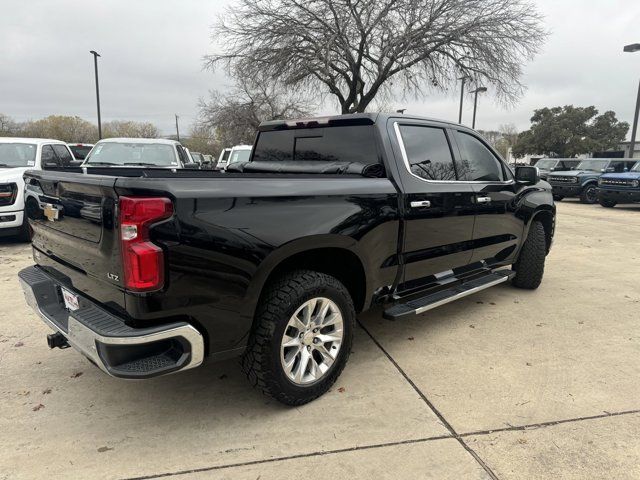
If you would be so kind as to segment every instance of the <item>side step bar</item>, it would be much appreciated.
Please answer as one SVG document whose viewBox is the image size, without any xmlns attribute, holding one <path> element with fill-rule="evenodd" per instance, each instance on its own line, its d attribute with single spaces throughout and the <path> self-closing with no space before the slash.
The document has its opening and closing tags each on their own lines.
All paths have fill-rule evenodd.
<svg viewBox="0 0 640 480">
<path fill-rule="evenodd" d="M 498 270 L 480 277 L 434 293 L 402 304 L 395 305 L 384 311 L 383 315 L 384 319 L 395 320 L 411 315 L 417 315 L 442 305 L 473 294 L 496 285 L 507 281 L 515 275 L 515 272 L 511 270 Z"/>
</svg>

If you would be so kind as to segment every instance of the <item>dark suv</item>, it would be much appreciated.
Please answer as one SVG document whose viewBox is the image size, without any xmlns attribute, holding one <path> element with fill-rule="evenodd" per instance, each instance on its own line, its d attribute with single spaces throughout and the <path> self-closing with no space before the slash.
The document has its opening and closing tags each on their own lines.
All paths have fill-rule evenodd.
<svg viewBox="0 0 640 480">
<path fill-rule="evenodd" d="M 579 159 L 571 159 L 549 158 L 544 158 L 535 163 L 535 165 L 539 170 L 540 178 L 544 180 L 548 180 L 548 176 L 553 172 L 558 171 L 566 171 L 573 170 L 582 161 Z"/>
<path fill-rule="evenodd" d="M 553 172 L 548 177 L 548 181 L 551 185 L 553 190 L 553 196 L 556 201 L 560 201 L 566 197 L 579 197 L 582 203 L 593 204 L 598 201 L 598 194 L 597 190 L 599 177 L 604 173 L 621 173 L 629 171 L 637 161 L 630 159 L 599 159 L 593 158 L 582 160 L 574 170 Z"/>
<path fill-rule="evenodd" d="M 601 176 L 598 182 L 598 200 L 600 204 L 605 207 L 611 208 L 620 203 L 640 203 L 640 160 L 628 172 L 620 173 L 608 173 Z"/>
</svg>

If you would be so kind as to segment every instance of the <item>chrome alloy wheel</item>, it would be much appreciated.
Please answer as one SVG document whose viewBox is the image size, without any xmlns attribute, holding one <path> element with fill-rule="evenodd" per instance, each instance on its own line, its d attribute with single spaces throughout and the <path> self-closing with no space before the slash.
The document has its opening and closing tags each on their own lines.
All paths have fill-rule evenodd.
<svg viewBox="0 0 640 480">
<path fill-rule="evenodd" d="M 321 379 L 331 367 L 340 351 L 344 333 L 342 313 L 336 304 L 328 298 L 318 297 L 309 300 L 300 306 L 291 317 L 285 329 L 281 343 L 281 365 L 286 375 L 294 384 L 305 385 L 313 383 Z"/>
</svg>

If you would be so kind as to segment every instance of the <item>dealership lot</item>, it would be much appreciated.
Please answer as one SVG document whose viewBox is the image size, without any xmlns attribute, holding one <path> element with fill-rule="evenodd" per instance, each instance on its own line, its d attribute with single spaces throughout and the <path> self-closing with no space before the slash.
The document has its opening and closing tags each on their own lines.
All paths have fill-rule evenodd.
<svg viewBox="0 0 640 480">
<path fill-rule="evenodd" d="M 46 344 L 47 327 L 26 307 L 17 280 L 17 271 L 31 263 L 29 245 L 2 239 L 0 246 L 0 479 L 56 477 L 65 478 L 264 478 L 307 477 L 480 479 L 583 478 L 639 478 L 640 376 L 640 206 L 605 208 L 566 201 L 559 204 L 556 238 L 542 286 L 534 293 L 501 285 L 407 321 L 387 322 L 375 311 L 361 316 L 350 362 L 331 392 L 313 403 L 297 408 L 285 407 L 251 389 L 234 361 L 143 382 L 129 382 L 109 378 L 72 350 L 49 350 Z"/>
</svg>

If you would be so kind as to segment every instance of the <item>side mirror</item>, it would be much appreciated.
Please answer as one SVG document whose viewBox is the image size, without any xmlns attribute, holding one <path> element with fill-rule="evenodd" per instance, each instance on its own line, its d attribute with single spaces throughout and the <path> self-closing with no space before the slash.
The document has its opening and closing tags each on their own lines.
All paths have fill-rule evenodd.
<svg viewBox="0 0 640 480">
<path fill-rule="evenodd" d="M 538 168 L 534 166 L 518 166 L 515 170 L 515 178 L 518 183 L 524 185 L 535 185 L 540 181 L 540 177 Z"/>
</svg>

